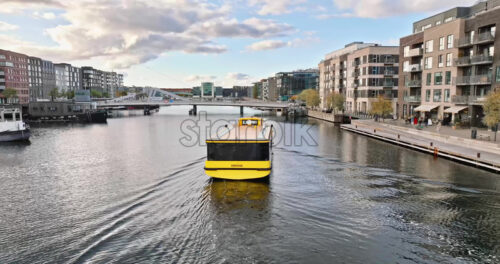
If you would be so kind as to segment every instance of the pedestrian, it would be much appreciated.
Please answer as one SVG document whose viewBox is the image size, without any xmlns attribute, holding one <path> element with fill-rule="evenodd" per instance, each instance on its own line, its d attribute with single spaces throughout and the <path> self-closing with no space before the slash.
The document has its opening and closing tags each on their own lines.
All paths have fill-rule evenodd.
<svg viewBox="0 0 500 264">
<path fill-rule="evenodd" d="M 439 121 L 439 119 L 436 127 L 436 130 L 439 134 L 442 125 L 442 121 Z"/>
</svg>

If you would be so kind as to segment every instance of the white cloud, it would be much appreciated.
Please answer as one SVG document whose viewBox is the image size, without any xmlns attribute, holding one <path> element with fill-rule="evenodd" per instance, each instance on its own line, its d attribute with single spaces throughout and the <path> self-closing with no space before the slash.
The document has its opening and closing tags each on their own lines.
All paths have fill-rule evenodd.
<svg viewBox="0 0 500 264">
<path fill-rule="evenodd" d="M 0 13 L 6 10 L 14 10 L 23 4 L 36 9 L 35 14 L 47 18 L 52 18 L 51 12 L 44 12 L 48 9 L 61 12 L 60 16 L 66 19 L 68 23 L 44 30 L 45 32 L 57 45 L 53 46 L 42 46 L 36 43 L 31 43 L 16 39 L 11 39 L 1 45 L 6 48 L 56 61 L 69 61 L 97 59 L 107 62 L 107 68 L 122 69 L 154 59 L 163 54 L 174 51 L 180 51 L 188 53 L 218 54 L 227 51 L 226 47 L 216 43 L 217 38 L 227 37 L 232 38 L 263 38 L 289 35 L 296 30 L 292 26 L 270 20 L 251 18 L 241 21 L 232 18 L 226 5 L 219 6 L 195 0 L 159 0 L 155 1 L 141 0 L 98 0 L 65 1 L 61 0 L 4 0 Z"/>
<path fill-rule="evenodd" d="M 202 82 L 209 82 L 214 81 L 217 77 L 218 76 L 208 75 L 191 75 L 187 77 L 186 76 L 185 81 L 194 84 L 199 84 Z"/>
<path fill-rule="evenodd" d="M 403 15 L 408 13 L 421 12 L 434 12 L 449 8 L 452 6 L 468 6 L 474 4 L 478 0 L 456 0 L 452 1 L 434 0 L 333 0 L 334 3 L 341 11 L 347 11 L 337 15 L 336 16 L 346 17 L 355 16 L 357 17 L 372 18 L 386 17 L 398 15 Z M 323 19 L 335 16 L 335 15 L 321 15 L 318 17 Z"/>
<path fill-rule="evenodd" d="M 259 15 L 277 15 L 289 13 L 293 12 L 293 6 L 305 3 L 308 0 L 249 0 L 249 6 L 257 6 L 260 8 L 258 12 Z"/>
<path fill-rule="evenodd" d="M 0 31 L 10 31 L 18 29 L 18 26 L 17 25 L 13 25 L 5 22 L 0 21 Z"/>
<path fill-rule="evenodd" d="M 257 42 L 251 44 L 246 47 L 246 50 L 251 51 L 257 51 L 270 50 L 282 48 L 288 46 L 289 46 L 289 42 L 287 42 L 280 40 L 265 40 Z"/>
<path fill-rule="evenodd" d="M 52 20 L 56 18 L 57 16 L 52 12 L 44 12 L 42 13 L 38 11 L 35 11 L 33 14 L 35 18 L 39 18 L 48 20 Z"/>
<path fill-rule="evenodd" d="M 250 85 L 257 80 L 255 79 L 257 78 L 252 77 L 248 74 L 232 72 L 227 74 L 222 82 L 224 87 L 241 86 L 245 86 Z"/>
</svg>

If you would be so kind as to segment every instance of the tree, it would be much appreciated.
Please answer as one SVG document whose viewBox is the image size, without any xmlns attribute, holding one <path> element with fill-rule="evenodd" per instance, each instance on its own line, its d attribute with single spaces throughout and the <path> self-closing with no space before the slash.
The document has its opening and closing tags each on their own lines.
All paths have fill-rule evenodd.
<svg viewBox="0 0 500 264">
<path fill-rule="evenodd" d="M 10 100 L 11 102 L 13 98 L 17 98 L 17 91 L 14 89 L 10 88 L 6 88 L 2 93 L 7 99 L 8 103 Z"/>
<path fill-rule="evenodd" d="M 298 99 L 304 102 L 305 102 L 308 107 L 316 107 L 320 104 L 320 100 L 318 92 L 314 89 L 306 89 L 308 90 L 304 90 L 299 94 Z"/>
<path fill-rule="evenodd" d="M 485 102 L 483 106 L 483 108 L 485 115 L 483 119 L 483 123 L 489 127 L 494 128 L 495 131 L 499 130 L 498 129 L 498 125 L 500 122 L 500 91 L 497 91 L 493 93 L 490 93 L 487 97 Z M 498 133 L 495 133 L 495 142 L 496 140 L 496 134 Z"/>
<path fill-rule="evenodd" d="M 54 101 L 55 98 L 59 97 L 59 93 L 57 88 L 54 88 L 50 90 L 49 95 L 51 97 L 51 101 Z"/>
<path fill-rule="evenodd" d="M 371 113 L 374 115 L 379 116 L 383 118 L 388 115 L 392 113 L 393 111 L 392 107 L 392 103 L 388 100 L 387 100 L 381 95 L 380 94 L 376 102 L 372 103 Z"/>
<path fill-rule="evenodd" d="M 91 90 L 91 97 L 96 98 L 102 98 L 102 93 L 98 91 L 94 90 Z"/>
<path fill-rule="evenodd" d="M 104 97 L 102 98 L 109 98 L 109 93 L 105 92 L 104 92 L 102 96 Z"/>
<path fill-rule="evenodd" d="M 336 111 L 344 112 L 344 107 L 345 99 L 343 95 L 339 93 L 335 93 L 335 92 L 327 95 L 326 100 L 327 101 L 326 106 L 329 110 L 333 110 L 336 114 Z"/>
<path fill-rule="evenodd" d="M 257 84 L 255 84 L 252 91 L 252 97 L 255 99 L 259 98 L 258 97 L 258 89 Z"/>
<path fill-rule="evenodd" d="M 66 93 L 66 97 L 69 99 L 73 99 L 75 95 L 75 92 L 73 91 L 67 91 Z"/>
</svg>

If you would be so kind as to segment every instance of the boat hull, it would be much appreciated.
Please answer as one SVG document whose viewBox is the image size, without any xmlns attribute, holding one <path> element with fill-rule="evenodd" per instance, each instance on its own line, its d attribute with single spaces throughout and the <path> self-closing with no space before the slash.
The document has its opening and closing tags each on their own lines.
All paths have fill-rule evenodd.
<svg viewBox="0 0 500 264">
<path fill-rule="evenodd" d="M 271 161 L 206 161 L 205 168 L 205 173 L 210 177 L 218 179 L 233 180 L 249 180 L 260 179 L 268 177 L 271 173 Z"/>
<path fill-rule="evenodd" d="M 8 131 L 0 132 L 0 142 L 4 142 L 21 141 L 26 141 L 30 139 L 31 133 L 29 129 L 24 129 L 26 130 L 14 131 Z"/>
</svg>

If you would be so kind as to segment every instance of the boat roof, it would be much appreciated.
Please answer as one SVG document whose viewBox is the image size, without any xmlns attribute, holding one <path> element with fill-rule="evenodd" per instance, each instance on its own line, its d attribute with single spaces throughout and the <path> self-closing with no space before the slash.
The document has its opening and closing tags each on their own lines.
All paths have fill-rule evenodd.
<svg viewBox="0 0 500 264">
<path fill-rule="evenodd" d="M 258 118 L 241 118 L 237 126 L 227 126 L 223 128 L 220 128 L 217 134 L 211 136 L 207 141 L 269 141 L 271 136 L 271 126 L 263 126 L 262 119 Z M 245 125 L 243 122 L 249 120 L 259 120 L 258 125 Z"/>
</svg>

